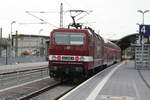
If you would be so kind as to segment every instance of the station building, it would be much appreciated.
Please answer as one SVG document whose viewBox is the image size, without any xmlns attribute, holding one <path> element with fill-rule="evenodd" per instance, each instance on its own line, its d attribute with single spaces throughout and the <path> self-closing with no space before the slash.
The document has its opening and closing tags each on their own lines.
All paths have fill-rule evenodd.
<svg viewBox="0 0 150 100">
<path fill-rule="evenodd" d="M 45 56 L 47 53 L 47 48 L 46 50 L 47 46 L 46 41 L 50 40 L 49 39 L 49 36 L 34 35 L 30 35 L 20 34 L 18 35 L 12 35 L 12 43 L 13 49 L 15 56 L 19 56 L 30 55 L 41 56 Z"/>
</svg>

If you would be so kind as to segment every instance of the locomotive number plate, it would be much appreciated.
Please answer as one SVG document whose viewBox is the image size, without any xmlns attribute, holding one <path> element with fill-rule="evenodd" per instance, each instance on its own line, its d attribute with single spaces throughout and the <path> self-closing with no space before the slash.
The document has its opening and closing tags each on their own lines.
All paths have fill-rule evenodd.
<svg viewBox="0 0 150 100">
<path fill-rule="evenodd" d="M 62 60 L 64 60 L 67 61 L 65 60 L 69 61 L 73 61 L 74 59 L 74 57 L 70 57 L 64 56 L 63 55 Z"/>
</svg>

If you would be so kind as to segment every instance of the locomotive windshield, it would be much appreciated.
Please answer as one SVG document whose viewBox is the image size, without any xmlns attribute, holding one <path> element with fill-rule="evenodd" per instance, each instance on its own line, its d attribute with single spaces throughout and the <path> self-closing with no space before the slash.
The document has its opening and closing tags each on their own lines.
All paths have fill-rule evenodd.
<svg viewBox="0 0 150 100">
<path fill-rule="evenodd" d="M 54 34 L 55 43 L 58 45 L 83 45 L 84 43 L 84 34 L 82 33 L 58 33 L 58 32 Z"/>
</svg>

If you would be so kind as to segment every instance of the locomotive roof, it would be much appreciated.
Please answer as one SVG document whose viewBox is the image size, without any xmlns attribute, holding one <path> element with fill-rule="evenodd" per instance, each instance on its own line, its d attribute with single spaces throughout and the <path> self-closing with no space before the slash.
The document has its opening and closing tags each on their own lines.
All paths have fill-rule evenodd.
<svg viewBox="0 0 150 100">
<path fill-rule="evenodd" d="M 56 30 L 88 30 L 86 29 L 78 29 L 70 28 L 72 29 L 64 28 L 59 28 L 57 29 L 53 29 Z"/>
<path fill-rule="evenodd" d="M 81 29 L 72 29 L 64 28 L 61 28 L 57 29 L 53 29 L 53 32 L 62 32 L 60 31 L 65 32 L 73 31 L 76 32 L 76 31 L 79 32 L 87 31 L 88 33 L 93 34 L 94 32 L 95 31 L 91 31 L 91 30 L 87 28 Z"/>
<path fill-rule="evenodd" d="M 70 30 L 75 31 L 87 31 L 91 34 L 95 34 L 97 33 L 93 32 L 95 31 L 90 28 L 86 28 L 78 29 L 70 28 L 72 29 L 64 28 L 58 28 L 60 29 L 55 29 L 52 31 L 66 31 Z M 97 35 L 98 35 L 99 34 L 97 34 Z"/>
</svg>

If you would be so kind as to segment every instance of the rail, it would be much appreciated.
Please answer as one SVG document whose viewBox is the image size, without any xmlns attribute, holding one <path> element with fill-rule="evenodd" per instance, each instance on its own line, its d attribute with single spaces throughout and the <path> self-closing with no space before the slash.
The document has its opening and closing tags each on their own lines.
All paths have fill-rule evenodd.
<svg viewBox="0 0 150 100">
<path fill-rule="evenodd" d="M 39 90 L 24 96 L 19 98 L 19 100 L 28 100 L 43 93 L 57 87 L 58 85 L 59 87 L 62 83 L 61 82 L 57 82 L 55 81 L 54 83 L 49 86 L 43 88 Z"/>
</svg>

